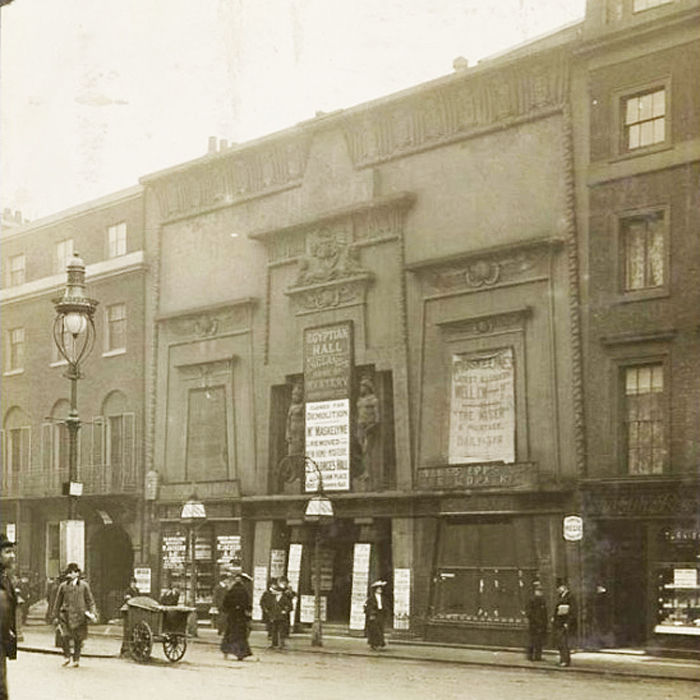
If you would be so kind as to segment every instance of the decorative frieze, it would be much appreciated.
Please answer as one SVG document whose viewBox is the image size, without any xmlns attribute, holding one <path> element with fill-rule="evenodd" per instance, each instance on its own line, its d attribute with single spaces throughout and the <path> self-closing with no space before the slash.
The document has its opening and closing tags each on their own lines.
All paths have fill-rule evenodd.
<svg viewBox="0 0 700 700">
<path fill-rule="evenodd" d="M 291 288 L 285 292 L 296 304 L 296 313 L 300 314 L 355 305 L 364 304 L 367 290 L 374 276 L 367 272 L 345 279 L 332 280 L 326 283 L 309 286 Z"/>
<path fill-rule="evenodd" d="M 537 241 L 526 244 L 521 243 L 511 247 L 474 254 L 468 257 L 445 263 L 427 263 L 415 269 L 425 270 L 423 276 L 427 284 L 436 292 L 447 292 L 463 289 L 467 291 L 494 287 L 504 284 L 549 276 L 549 265 L 550 251 L 553 245 L 560 242 L 555 240 Z"/>
<path fill-rule="evenodd" d="M 169 334 L 184 338 L 205 339 L 227 334 L 234 331 L 247 329 L 249 322 L 246 303 L 213 310 L 160 319 L 161 323 L 165 325 Z"/>
<path fill-rule="evenodd" d="M 146 184 L 151 184 L 156 195 L 163 222 L 199 213 L 297 185 L 303 178 L 309 150 L 310 136 L 296 136 L 292 141 L 286 141 L 256 149 L 232 150 L 230 154 L 217 156 L 217 160 L 210 160 L 177 173 L 162 176 L 162 179 L 145 180 Z"/>
<path fill-rule="evenodd" d="M 469 137 L 499 127 L 504 126 L 561 108 L 565 100 L 568 69 L 563 52 L 555 51 L 546 58 L 539 57 L 531 62 L 473 74 L 467 73 L 461 81 L 437 87 L 372 110 L 360 115 L 349 115 L 344 124 L 344 132 L 351 156 L 356 166 L 365 166 L 445 143 Z"/>
<path fill-rule="evenodd" d="M 605 490 L 585 493 L 583 498 L 584 510 L 584 516 L 591 517 L 664 517 L 674 518 L 683 517 L 696 518 L 700 508 L 700 500 L 697 489 L 679 486 L 679 489 L 659 489 L 655 491 L 648 491 L 636 492 L 627 489 L 621 490 L 610 488 Z"/>
</svg>

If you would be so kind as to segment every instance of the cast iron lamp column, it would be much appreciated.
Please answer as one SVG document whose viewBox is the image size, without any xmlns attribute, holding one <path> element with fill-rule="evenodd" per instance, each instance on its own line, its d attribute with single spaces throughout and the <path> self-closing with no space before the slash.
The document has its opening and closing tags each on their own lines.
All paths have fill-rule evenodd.
<svg viewBox="0 0 700 700">
<path fill-rule="evenodd" d="M 321 593 L 321 565 L 320 561 L 321 541 L 321 524 L 323 519 L 330 520 L 333 516 L 333 509 L 331 501 L 325 495 L 321 470 L 311 458 L 305 455 L 305 476 L 309 466 L 317 474 L 317 495 L 308 502 L 305 513 L 305 520 L 316 523 L 315 534 L 314 557 L 314 620 L 312 629 L 311 646 L 323 647 L 322 636 Z"/>
<path fill-rule="evenodd" d="M 78 381 L 81 377 L 80 363 L 91 353 L 95 339 L 94 315 L 98 302 L 85 295 L 85 266 L 77 252 L 67 264 L 67 284 L 62 296 L 53 299 L 56 312 L 53 328 L 54 341 L 60 354 L 69 363 L 65 375 L 71 382 L 70 408 L 66 423 L 69 434 L 69 520 L 76 520 L 78 512 L 78 497 L 82 490 L 78 480 L 78 459 L 77 448 L 80 423 L 77 407 L 77 393 Z"/>
</svg>

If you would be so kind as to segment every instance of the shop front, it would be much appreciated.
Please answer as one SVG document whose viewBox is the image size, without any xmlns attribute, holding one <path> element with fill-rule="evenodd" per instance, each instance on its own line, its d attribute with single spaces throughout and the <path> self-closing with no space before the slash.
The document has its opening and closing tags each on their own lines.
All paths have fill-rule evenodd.
<svg viewBox="0 0 700 700">
<path fill-rule="evenodd" d="M 696 486 L 680 481 L 663 484 L 613 484 L 590 486 L 584 493 L 584 512 L 590 534 L 585 555 L 589 581 L 588 616 L 591 644 L 600 647 L 642 648 L 653 652 L 675 655 L 698 654 L 700 635 L 700 504 Z"/>
</svg>

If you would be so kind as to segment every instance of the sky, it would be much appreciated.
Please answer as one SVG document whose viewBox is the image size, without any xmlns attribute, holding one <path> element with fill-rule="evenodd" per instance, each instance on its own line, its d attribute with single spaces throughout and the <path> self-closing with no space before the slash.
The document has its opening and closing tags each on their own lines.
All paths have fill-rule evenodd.
<svg viewBox="0 0 700 700">
<path fill-rule="evenodd" d="M 16 0 L 0 9 L 0 201 L 3 209 L 10 208 L 32 221 L 138 184 L 139 177 L 203 156 L 210 136 L 239 144 L 313 118 L 316 113 L 347 108 L 453 72 L 453 60 L 461 55 L 471 64 L 584 17 L 585 0 L 196 0 Z"/>
</svg>

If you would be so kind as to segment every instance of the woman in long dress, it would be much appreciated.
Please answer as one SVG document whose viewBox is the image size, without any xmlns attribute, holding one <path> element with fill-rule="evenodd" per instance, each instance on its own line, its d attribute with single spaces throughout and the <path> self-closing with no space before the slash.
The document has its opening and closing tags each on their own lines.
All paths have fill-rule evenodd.
<svg viewBox="0 0 700 700">
<path fill-rule="evenodd" d="M 247 575 L 240 573 L 235 575 L 234 583 L 224 597 L 220 611 L 225 615 L 226 621 L 221 647 L 225 659 L 232 653 L 239 661 L 252 655 L 248 641 L 252 611 L 251 597 L 245 585 L 244 578 L 251 579 Z"/>
</svg>

